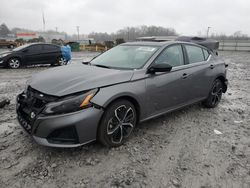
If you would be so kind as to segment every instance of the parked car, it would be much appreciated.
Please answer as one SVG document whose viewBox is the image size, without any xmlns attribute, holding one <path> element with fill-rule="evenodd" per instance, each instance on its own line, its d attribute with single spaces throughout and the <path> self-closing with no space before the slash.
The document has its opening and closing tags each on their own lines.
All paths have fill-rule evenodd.
<svg viewBox="0 0 250 188">
<path fill-rule="evenodd" d="M 16 47 L 17 45 L 17 43 L 12 41 L 8 41 L 4 39 L 0 39 L 0 47 L 4 47 L 11 48 L 11 49 Z"/>
<path fill-rule="evenodd" d="M 21 126 L 33 137 L 36 142 L 42 145 L 56 147 L 76 147 L 97 140 L 107 146 L 114 147 L 119 146 L 125 142 L 131 134 L 137 123 L 142 122 L 161 115 L 197 102 L 202 102 L 205 107 L 212 108 L 216 107 L 220 102 L 222 95 L 227 89 L 226 64 L 208 48 L 193 43 L 170 41 L 172 42 L 139 42 L 125 43 L 111 49 L 100 55 L 92 60 L 89 65 L 79 64 L 51 69 L 39 73 L 33 76 L 24 92 L 17 96 L 17 116 Z"/>
<path fill-rule="evenodd" d="M 65 52 L 64 51 L 62 47 L 53 44 L 39 43 L 30 43 L 32 44 L 27 44 L 16 48 L 11 51 L 1 53 L 0 56 L 0 66 L 8 67 L 14 69 L 20 68 L 21 66 L 32 65 L 44 64 L 59 65 L 66 65 L 69 60 L 64 57 Z M 67 52 L 70 53 L 70 51 Z"/>
</svg>

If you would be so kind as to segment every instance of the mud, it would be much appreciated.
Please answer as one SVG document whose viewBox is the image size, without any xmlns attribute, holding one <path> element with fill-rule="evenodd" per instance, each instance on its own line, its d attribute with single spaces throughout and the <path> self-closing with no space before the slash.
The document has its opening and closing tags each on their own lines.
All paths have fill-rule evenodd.
<svg viewBox="0 0 250 188">
<path fill-rule="evenodd" d="M 214 109 L 206 109 L 199 104 L 191 106 L 176 112 L 171 113 L 138 125 L 129 141 L 121 147 L 113 149 L 108 149 L 96 143 L 73 149 L 63 149 L 47 148 L 36 144 L 17 123 L 15 111 L 15 96 L 22 91 L 27 80 L 33 74 L 51 67 L 34 67 L 18 70 L 0 69 L 0 98 L 9 98 L 11 103 L 0 110 L 0 187 L 121 187 L 159 187 L 230 188 L 250 188 L 250 74 L 250 52 L 219 52 L 229 65 L 228 76 L 230 82 L 228 91 L 223 97 L 218 107 Z M 74 54 L 75 61 L 85 58 L 90 58 L 94 54 Z M 216 134 L 215 130 L 219 131 L 223 134 Z"/>
</svg>

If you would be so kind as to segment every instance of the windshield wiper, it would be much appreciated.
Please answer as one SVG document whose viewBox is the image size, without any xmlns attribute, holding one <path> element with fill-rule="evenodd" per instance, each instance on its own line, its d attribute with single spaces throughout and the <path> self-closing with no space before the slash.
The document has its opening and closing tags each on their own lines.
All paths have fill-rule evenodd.
<svg viewBox="0 0 250 188">
<path fill-rule="evenodd" d="M 107 68 L 110 69 L 111 67 L 103 65 L 93 64 L 92 65 L 103 68 Z"/>
</svg>

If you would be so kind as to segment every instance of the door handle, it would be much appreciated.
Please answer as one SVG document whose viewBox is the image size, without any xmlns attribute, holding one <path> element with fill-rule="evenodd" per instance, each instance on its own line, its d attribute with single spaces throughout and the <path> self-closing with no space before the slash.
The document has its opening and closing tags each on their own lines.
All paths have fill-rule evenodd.
<svg viewBox="0 0 250 188">
<path fill-rule="evenodd" d="M 212 63 L 210 66 L 210 69 L 213 69 L 214 67 L 214 65 Z"/>
<path fill-rule="evenodd" d="M 182 78 L 182 79 L 186 79 L 189 75 L 187 73 L 183 73 Z"/>
</svg>

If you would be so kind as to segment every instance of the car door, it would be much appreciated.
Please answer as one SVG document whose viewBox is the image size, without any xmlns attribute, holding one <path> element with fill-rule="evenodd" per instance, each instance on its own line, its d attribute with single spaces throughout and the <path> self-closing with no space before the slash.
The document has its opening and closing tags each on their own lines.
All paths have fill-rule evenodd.
<svg viewBox="0 0 250 188">
<path fill-rule="evenodd" d="M 60 56 L 60 47 L 58 46 L 46 44 L 44 45 L 43 46 L 44 61 L 45 65 L 47 63 L 53 63 L 57 60 L 55 59 Z"/>
<path fill-rule="evenodd" d="M 210 55 L 208 50 L 199 46 L 188 44 L 184 44 L 184 48 L 186 55 L 188 63 L 187 68 L 187 73 L 189 77 L 187 79 L 190 83 L 189 82 L 190 89 L 188 95 L 189 96 L 188 101 L 192 102 L 193 101 L 197 101 L 207 97 L 208 93 L 210 89 L 211 81 L 213 78 L 211 71 L 213 71 L 210 63 L 209 58 Z"/>
<path fill-rule="evenodd" d="M 43 60 L 42 45 L 40 44 L 35 44 L 33 45 L 32 45 L 28 47 L 24 50 L 23 51 L 24 58 L 27 64 L 40 64 Z"/>
<path fill-rule="evenodd" d="M 187 92 L 189 92 L 190 83 L 187 78 L 186 68 L 184 55 L 183 48 L 181 44 L 176 44 L 169 46 L 161 52 L 161 54 L 155 59 L 153 63 L 167 63 L 173 67 L 171 71 L 169 72 L 150 74 L 146 81 L 146 85 L 149 114 L 147 115 L 151 116 L 171 110 L 179 107 L 185 103 L 187 99 Z"/>
</svg>

